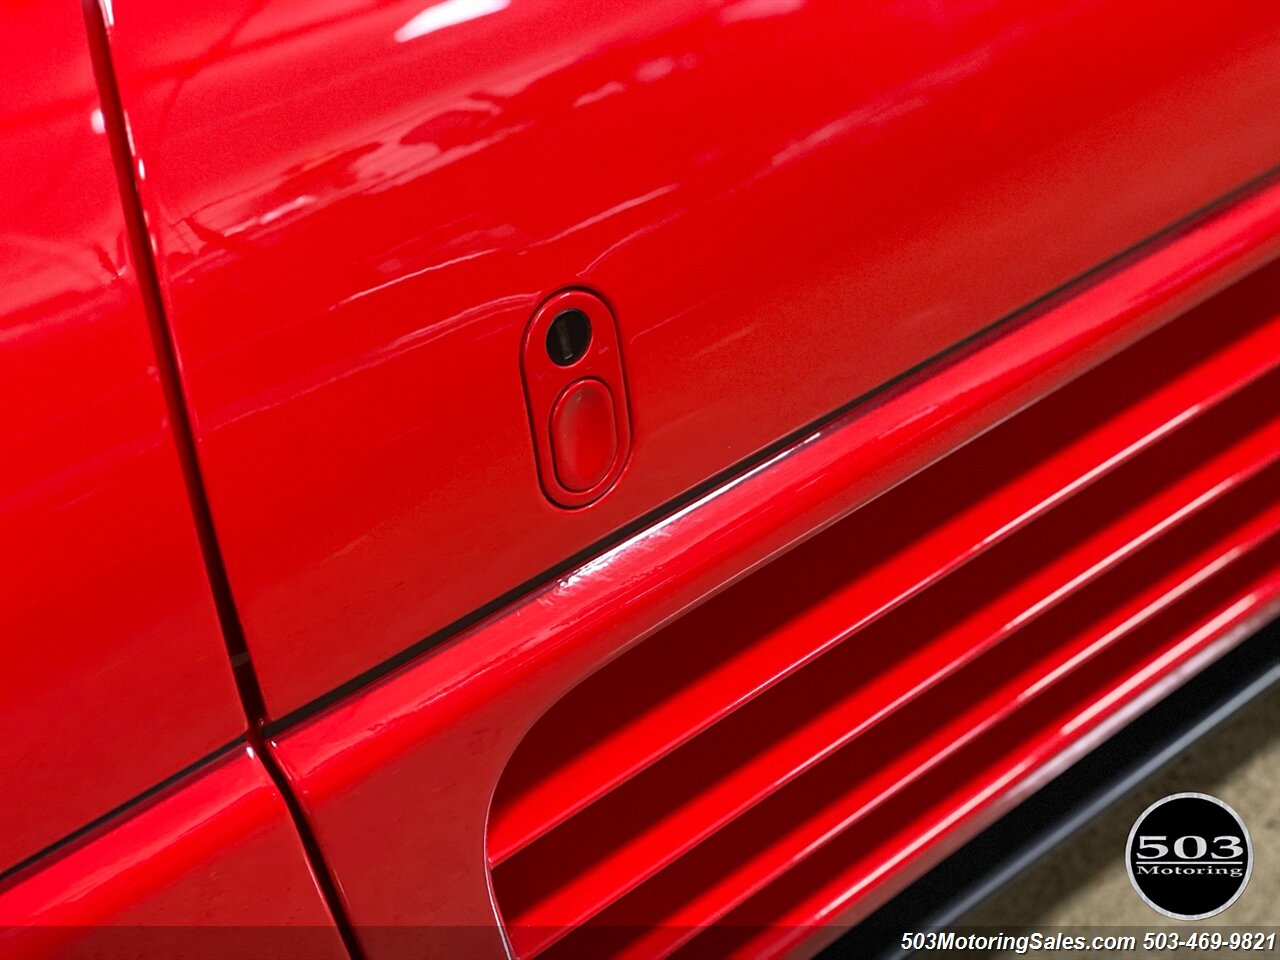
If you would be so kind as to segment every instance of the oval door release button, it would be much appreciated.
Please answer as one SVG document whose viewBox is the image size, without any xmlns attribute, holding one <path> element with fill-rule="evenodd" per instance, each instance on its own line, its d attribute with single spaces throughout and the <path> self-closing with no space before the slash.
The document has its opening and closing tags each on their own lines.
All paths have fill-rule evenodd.
<svg viewBox="0 0 1280 960">
<path fill-rule="evenodd" d="M 599 484 L 609 474 L 618 452 L 618 441 L 613 398 L 607 386 L 600 379 L 580 379 L 566 387 L 554 404 L 550 420 L 550 436 L 556 477 L 566 489 L 577 492 L 587 491 Z"/>
</svg>

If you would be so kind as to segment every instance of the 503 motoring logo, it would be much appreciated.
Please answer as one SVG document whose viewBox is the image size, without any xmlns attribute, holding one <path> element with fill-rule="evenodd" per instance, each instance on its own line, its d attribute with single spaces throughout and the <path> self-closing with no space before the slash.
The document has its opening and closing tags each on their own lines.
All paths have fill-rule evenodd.
<svg viewBox="0 0 1280 960">
<path fill-rule="evenodd" d="M 1253 868 L 1253 844 L 1243 821 L 1233 809 L 1219 799 L 1200 793 L 1182 793 L 1164 797 L 1146 809 L 1138 818 L 1130 832 L 1125 856 L 1130 882 L 1145 902 L 1163 915 L 1182 920 L 1199 920 L 1221 913 L 1239 898 L 1248 882 Z"/>
</svg>

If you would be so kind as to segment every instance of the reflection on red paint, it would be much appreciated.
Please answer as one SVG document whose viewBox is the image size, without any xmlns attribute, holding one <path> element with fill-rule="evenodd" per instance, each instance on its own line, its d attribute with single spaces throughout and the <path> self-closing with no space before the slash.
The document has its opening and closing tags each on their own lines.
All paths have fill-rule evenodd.
<svg viewBox="0 0 1280 960">
<path fill-rule="evenodd" d="M 225 557 L 271 715 L 280 717 L 449 624 L 663 503 L 1262 174 L 1280 157 L 1275 123 L 1280 6 L 1250 3 L 1219 11 L 1156 2 L 950 5 L 686 0 L 632 0 L 598 5 L 518 0 L 495 12 L 491 3 L 181 3 L 139 4 L 113 28 L 113 49 L 139 158 L 147 165 L 143 192 Z M 582 285 L 598 291 L 614 310 L 626 359 L 634 444 L 623 479 L 590 509 L 558 510 L 544 495 L 519 374 L 520 337 L 535 307 L 556 290 Z"/>
</svg>

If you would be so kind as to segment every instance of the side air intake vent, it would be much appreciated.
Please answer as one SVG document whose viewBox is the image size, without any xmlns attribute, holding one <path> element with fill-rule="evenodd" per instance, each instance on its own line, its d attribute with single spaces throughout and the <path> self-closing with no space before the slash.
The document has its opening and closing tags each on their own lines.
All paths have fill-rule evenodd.
<svg viewBox="0 0 1280 960">
<path fill-rule="evenodd" d="M 512 944 L 520 957 L 771 956 L 856 901 L 870 903 L 881 878 L 995 799 L 1012 797 L 1090 732 L 1116 717 L 1280 590 L 1280 271 L 1272 266 L 1202 305 L 1008 420 L 705 603 L 587 678 L 538 721 L 511 760 L 493 801 L 488 840 L 494 887 Z"/>
</svg>

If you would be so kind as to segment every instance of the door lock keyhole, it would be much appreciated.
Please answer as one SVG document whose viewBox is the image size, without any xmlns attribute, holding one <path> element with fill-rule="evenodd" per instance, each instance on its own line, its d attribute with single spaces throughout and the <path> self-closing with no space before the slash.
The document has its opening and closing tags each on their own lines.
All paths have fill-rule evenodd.
<svg viewBox="0 0 1280 960">
<path fill-rule="evenodd" d="M 585 313 L 577 309 L 567 309 L 558 314 L 549 326 L 546 337 L 546 347 L 550 359 L 559 366 L 570 366 L 583 356 L 591 342 L 592 332 L 590 320 Z"/>
</svg>

